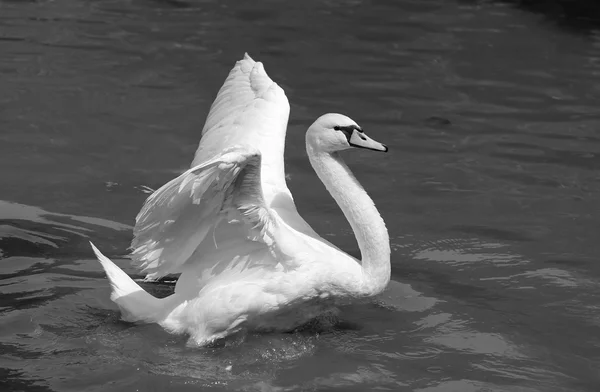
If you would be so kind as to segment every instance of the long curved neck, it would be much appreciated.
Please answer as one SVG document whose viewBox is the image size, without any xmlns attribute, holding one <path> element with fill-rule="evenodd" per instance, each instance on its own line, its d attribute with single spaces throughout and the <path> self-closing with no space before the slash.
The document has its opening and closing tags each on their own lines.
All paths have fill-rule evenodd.
<svg viewBox="0 0 600 392">
<path fill-rule="evenodd" d="M 385 288 L 390 278 L 390 249 L 389 236 L 385 224 L 372 200 L 337 153 L 332 154 L 316 150 L 311 145 L 307 143 L 307 152 L 311 163 L 318 176 L 340 207 L 352 228 L 362 255 L 363 284 L 362 291 L 368 295 L 379 293 Z"/>
</svg>

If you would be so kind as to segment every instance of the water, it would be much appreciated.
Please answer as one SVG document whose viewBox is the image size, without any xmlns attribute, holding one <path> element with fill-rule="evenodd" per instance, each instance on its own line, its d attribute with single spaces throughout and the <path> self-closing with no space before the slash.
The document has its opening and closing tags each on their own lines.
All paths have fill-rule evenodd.
<svg viewBox="0 0 600 392">
<path fill-rule="evenodd" d="M 31 391 L 178 391 L 191 390 L 294 391 L 298 390 L 491 391 L 600 391 L 600 252 L 598 212 L 600 207 L 600 35 L 588 18 L 585 28 L 502 2 L 452 1 L 270 1 L 244 2 L 131 0 L 107 1 L 0 1 L 0 290 L 0 390 Z M 390 154 L 355 151 L 346 158 L 386 219 L 392 242 L 393 281 L 388 292 L 373 303 L 344 308 L 342 324 L 336 328 L 292 334 L 250 335 L 211 349 L 186 348 L 185 337 L 168 335 L 156 326 L 133 326 L 122 322 L 109 297 L 109 286 L 87 243 L 92 240 L 130 273 L 139 277 L 124 259 L 134 218 L 150 188 L 156 188 L 187 167 L 192 158 L 208 108 L 227 72 L 245 50 L 265 64 L 270 76 L 285 89 L 292 106 L 286 151 L 290 186 L 303 216 L 324 236 L 352 254 L 359 252 L 349 226 L 310 168 L 303 149 L 304 130 L 319 114 L 338 111 L 350 115 L 373 137 L 389 145 Z M 174 285 L 166 282 L 144 286 L 155 295 L 166 295 Z"/>
</svg>

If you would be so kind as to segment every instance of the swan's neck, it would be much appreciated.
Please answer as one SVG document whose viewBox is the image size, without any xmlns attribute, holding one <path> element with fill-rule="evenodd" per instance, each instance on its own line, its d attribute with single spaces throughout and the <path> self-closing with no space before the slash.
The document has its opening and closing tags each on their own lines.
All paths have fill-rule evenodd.
<svg viewBox="0 0 600 392">
<path fill-rule="evenodd" d="M 329 153 L 318 151 L 308 144 L 307 150 L 310 161 L 316 173 L 340 207 L 352 228 L 362 255 L 362 263 L 363 278 L 361 291 L 365 294 L 370 295 L 375 294 L 383 290 L 389 281 L 390 277 L 390 250 L 389 237 L 385 224 L 372 200 L 353 175 L 340 156 L 336 153 Z"/>
</svg>

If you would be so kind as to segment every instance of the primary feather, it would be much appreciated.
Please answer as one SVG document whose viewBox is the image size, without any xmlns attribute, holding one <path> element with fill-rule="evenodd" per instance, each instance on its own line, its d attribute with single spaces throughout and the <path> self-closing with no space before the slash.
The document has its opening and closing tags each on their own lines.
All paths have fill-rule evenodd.
<svg viewBox="0 0 600 392">
<path fill-rule="evenodd" d="M 169 274 L 181 272 L 181 268 L 198 248 L 221 223 L 221 230 L 229 231 L 230 235 L 220 235 L 220 241 L 228 241 L 232 235 L 237 235 L 241 226 L 247 226 L 247 238 L 271 244 L 273 233 L 276 223 L 265 204 L 262 192 L 260 172 L 261 156 L 260 151 L 248 146 L 237 146 L 226 150 L 217 156 L 188 170 L 183 174 L 164 185 L 149 197 L 137 217 L 134 232 L 132 259 L 135 265 L 147 274 L 147 279 L 156 279 Z M 207 250 L 218 245 L 210 241 L 206 241 Z"/>
</svg>

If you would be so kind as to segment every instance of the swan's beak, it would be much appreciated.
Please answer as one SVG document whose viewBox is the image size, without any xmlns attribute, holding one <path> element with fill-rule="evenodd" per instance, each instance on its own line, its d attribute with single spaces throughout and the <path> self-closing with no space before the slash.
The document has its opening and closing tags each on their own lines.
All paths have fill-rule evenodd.
<svg viewBox="0 0 600 392">
<path fill-rule="evenodd" d="M 387 146 L 368 137 L 365 133 L 358 129 L 354 129 L 348 141 L 350 145 L 355 147 L 362 148 L 370 149 L 370 150 L 386 152 L 389 150 Z"/>
</svg>

